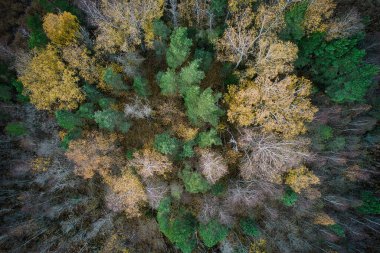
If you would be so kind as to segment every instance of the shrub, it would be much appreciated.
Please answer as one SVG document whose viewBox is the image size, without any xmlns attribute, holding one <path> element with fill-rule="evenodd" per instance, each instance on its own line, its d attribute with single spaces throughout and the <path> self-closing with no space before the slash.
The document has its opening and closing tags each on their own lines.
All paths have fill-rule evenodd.
<svg viewBox="0 0 380 253">
<path fill-rule="evenodd" d="M 206 224 L 200 224 L 199 229 L 199 233 L 202 240 L 206 246 L 210 248 L 214 246 L 219 242 L 225 239 L 229 233 L 228 228 L 220 224 L 217 220 L 213 219 Z"/>
<path fill-rule="evenodd" d="M 337 224 L 331 224 L 333 225 L 329 225 L 328 227 L 332 232 L 341 237 L 345 237 L 345 234 L 344 229 L 341 225 Z"/>
<path fill-rule="evenodd" d="M 380 214 L 380 199 L 373 194 L 372 192 L 366 191 L 364 192 L 363 192 L 361 196 L 361 200 L 363 201 L 363 204 L 359 207 L 357 209 L 360 213 L 367 214 L 371 214 L 376 215 Z"/>
<path fill-rule="evenodd" d="M 48 39 L 43 29 L 42 22 L 42 21 L 39 15 L 35 14 L 35 15 L 27 17 L 27 27 L 29 28 L 30 32 L 30 36 L 28 42 L 28 47 L 32 49 L 36 47 L 41 48 L 45 47 L 48 43 Z"/>
</svg>

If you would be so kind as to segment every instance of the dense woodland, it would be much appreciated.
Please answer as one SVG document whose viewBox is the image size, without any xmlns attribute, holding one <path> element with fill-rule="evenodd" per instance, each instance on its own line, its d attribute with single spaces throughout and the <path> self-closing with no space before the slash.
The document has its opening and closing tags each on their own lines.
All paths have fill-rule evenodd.
<svg viewBox="0 0 380 253">
<path fill-rule="evenodd" d="M 380 64 L 380 2 L 375 0 L 54 0 L 1 0 L 0 5 L 0 164 L 1 171 L 0 252 L 76 252 L 144 253 L 177 252 L 253 253 L 338 252 L 380 252 L 380 126 L 379 68 Z"/>
</svg>

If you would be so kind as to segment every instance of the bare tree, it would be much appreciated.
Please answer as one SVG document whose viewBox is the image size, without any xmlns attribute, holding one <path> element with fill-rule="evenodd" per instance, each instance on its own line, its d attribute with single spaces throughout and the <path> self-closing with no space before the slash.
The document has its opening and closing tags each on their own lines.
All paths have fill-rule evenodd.
<svg viewBox="0 0 380 253">
<path fill-rule="evenodd" d="M 214 184 L 222 177 L 227 174 L 228 170 L 228 168 L 227 163 L 226 163 L 221 155 L 214 151 L 205 149 L 201 149 L 203 150 L 199 150 L 200 155 L 199 162 L 199 169 L 208 181 L 209 183 Z"/>
</svg>

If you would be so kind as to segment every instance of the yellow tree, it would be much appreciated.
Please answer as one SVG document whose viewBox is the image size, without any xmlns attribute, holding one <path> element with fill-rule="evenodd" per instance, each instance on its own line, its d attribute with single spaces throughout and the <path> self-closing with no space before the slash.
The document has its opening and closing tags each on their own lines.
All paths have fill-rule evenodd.
<svg viewBox="0 0 380 253">
<path fill-rule="evenodd" d="M 236 63 L 236 67 L 253 55 L 257 52 L 256 44 L 264 37 L 276 37 L 276 33 L 284 26 L 284 11 L 289 1 L 280 0 L 275 4 L 271 5 L 261 4 L 258 8 L 254 15 L 250 3 L 252 1 L 233 1 L 228 5 L 230 6 L 231 18 L 227 22 L 227 27 L 222 37 L 217 41 L 216 46 L 219 60 L 232 62 Z"/>
<path fill-rule="evenodd" d="M 285 179 L 285 183 L 291 187 L 295 192 L 299 193 L 304 189 L 308 189 L 311 185 L 318 184 L 320 182 L 318 177 L 313 174 L 314 173 L 310 171 L 304 166 L 300 166 L 302 167 L 292 169 L 288 172 Z"/>
<path fill-rule="evenodd" d="M 327 30 L 328 26 L 329 18 L 333 15 L 336 5 L 333 0 L 313 0 L 312 2 L 311 0 L 306 11 L 303 26 L 304 26 L 307 33 L 319 32 L 323 32 Z"/>
<path fill-rule="evenodd" d="M 68 12 L 58 13 L 60 14 L 49 13 L 44 16 L 43 27 L 46 34 L 49 39 L 54 43 L 58 45 L 65 46 L 70 44 L 76 41 L 80 26 L 77 17 Z"/>
<path fill-rule="evenodd" d="M 141 207 L 147 204 L 148 200 L 143 185 L 137 176 L 132 173 L 128 168 L 124 168 L 122 172 L 121 176 L 114 177 L 110 176 L 104 178 L 106 182 L 110 188 L 106 196 L 106 203 L 108 208 L 116 212 L 124 211 L 128 218 L 131 218 L 141 216 Z"/>
<path fill-rule="evenodd" d="M 293 75 L 274 82 L 268 78 L 262 77 L 257 78 L 255 82 L 247 80 L 241 82 L 240 86 L 229 86 L 228 92 L 225 96 L 225 101 L 229 108 L 227 112 L 228 120 L 232 123 L 236 123 L 241 126 L 255 125 L 261 126 L 264 132 L 270 133 L 272 132 L 280 134 L 286 138 L 291 138 L 306 131 L 305 122 L 309 122 L 313 119 L 314 115 L 317 110 L 311 103 L 309 97 L 311 90 L 311 82 L 304 78 L 299 78 Z"/>
<path fill-rule="evenodd" d="M 80 76 L 89 83 L 96 83 L 99 79 L 99 68 L 96 64 L 95 59 L 90 56 L 88 49 L 84 46 L 79 46 L 74 44 L 74 45 L 67 46 L 62 49 L 62 58 L 69 64 L 70 68 L 78 70 Z"/>
<path fill-rule="evenodd" d="M 40 51 L 35 55 L 27 65 L 25 70 L 19 78 L 25 87 L 26 91 L 30 97 L 31 102 L 35 105 L 37 109 L 47 110 L 64 109 L 70 110 L 77 108 L 79 103 L 83 101 L 85 97 L 77 85 L 78 79 L 75 75 L 74 71 L 66 67 L 60 58 L 56 49 L 52 45 L 48 45 L 47 48 Z"/>
<path fill-rule="evenodd" d="M 92 22 L 98 26 L 96 41 L 96 47 L 105 51 L 114 53 L 119 50 L 126 52 L 132 50 L 139 45 L 151 47 L 154 39 L 153 30 L 153 21 L 160 18 L 163 14 L 164 0 L 102 0 L 100 9 L 88 1 L 82 1 L 82 8 L 88 15 Z"/>
</svg>

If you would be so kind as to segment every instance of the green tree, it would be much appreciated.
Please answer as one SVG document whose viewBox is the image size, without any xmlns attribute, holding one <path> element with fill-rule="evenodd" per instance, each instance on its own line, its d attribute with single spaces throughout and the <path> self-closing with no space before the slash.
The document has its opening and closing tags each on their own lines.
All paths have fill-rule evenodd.
<svg viewBox="0 0 380 253">
<path fill-rule="evenodd" d="M 198 134 L 197 140 L 199 147 L 204 148 L 210 147 L 213 145 L 222 145 L 222 142 L 215 128 L 213 128 L 208 131 L 202 132 Z"/>
<path fill-rule="evenodd" d="M 8 86 L 4 84 L 0 84 L 0 101 L 7 102 L 9 102 L 12 98 L 12 92 L 11 87 Z"/>
<path fill-rule="evenodd" d="M 22 122 L 10 122 L 12 123 L 8 123 L 5 128 L 5 133 L 10 136 L 13 137 L 17 137 L 25 135 L 27 132 L 27 130 L 25 126 Z"/>
<path fill-rule="evenodd" d="M 169 133 L 163 133 L 155 136 L 154 144 L 154 148 L 161 153 L 167 155 L 173 155 L 178 151 L 180 143 L 176 138 L 172 137 L 171 137 Z"/>
<path fill-rule="evenodd" d="M 39 48 L 45 47 L 48 43 L 48 39 L 43 29 L 41 17 L 37 14 L 34 15 L 30 16 L 28 16 L 26 21 L 28 29 L 30 30 L 30 36 L 28 42 L 28 47 L 32 49 L 36 47 Z"/>
<path fill-rule="evenodd" d="M 359 207 L 357 209 L 360 213 L 367 214 L 371 214 L 376 215 L 380 214 L 380 198 L 376 197 L 372 192 L 366 191 L 364 192 L 363 192 L 361 196 L 361 200 L 363 201 L 363 204 Z"/>
<path fill-rule="evenodd" d="M 199 65 L 202 70 L 206 72 L 209 71 L 213 61 L 213 53 L 210 52 L 202 49 L 196 49 L 194 55 L 194 57 L 195 59 L 200 61 L 200 63 Z"/>
<path fill-rule="evenodd" d="M 208 222 L 208 223 L 204 224 L 200 224 L 199 229 L 199 233 L 202 240 L 206 246 L 210 248 L 214 246 L 219 242 L 223 240 L 227 237 L 229 232 L 227 228 L 214 219 L 213 219 Z"/>
<path fill-rule="evenodd" d="M 166 58 L 168 66 L 173 69 L 175 69 L 184 63 L 190 53 L 190 49 L 192 45 L 192 40 L 187 37 L 187 28 L 180 27 L 173 31 L 172 35 L 170 37 L 170 44 L 166 54 Z"/>
<path fill-rule="evenodd" d="M 181 93 L 184 93 L 187 88 L 192 85 L 199 85 L 201 81 L 205 76 L 204 72 L 200 70 L 199 69 L 200 61 L 198 60 L 194 60 L 187 66 L 182 68 L 179 74 L 180 80 L 180 89 Z"/>
<path fill-rule="evenodd" d="M 85 103 L 80 106 L 77 112 L 78 116 L 87 119 L 94 119 L 95 107 L 93 103 Z"/>
<path fill-rule="evenodd" d="M 111 68 L 107 68 L 104 72 L 103 79 L 107 85 L 108 85 L 114 90 L 117 92 L 120 91 L 124 91 L 128 90 L 128 86 L 124 83 L 123 78 L 121 74 L 116 72 Z"/>
<path fill-rule="evenodd" d="M 364 62 L 365 50 L 361 50 L 357 48 L 358 44 L 361 40 L 360 36 L 353 38 L 344 38 L 330 41 L 326 41 L 324 33 L 314 33 L 308 37 L 304 37 L 298 44 L 299 48 L 298 60 L 296 62 L 296 66 L 309 74 L 314 82 L 320 85 L 321 87 L 332 100 L 338 103 L 351 102 L 362 102 L 367 91 L 373 83 L 373 78 L 378 72 L 378 67 Z"/>
<path fill-rule="evenodd" d="M 180 174 L 180 178 L 183 180 L 185 187 L 186 191 L 190 192 L 191 193 L 203 193 L 209 190 L 211 187 L 210 185 L 204 177 L 199 173 L 191 170 L 190 166 L 186 165 L 185 166 L 185 167 Z"/>
<path fill-rule="evenodd" d="M 190 140 L 190 141 L 185 142 L 182 147 L 182 151 L 180 155 L 181 158 L 189 158 L 193 157 L 195 153 L 193 149 L 193 148 L 195 145 L 196 144 L 194 140 Z"/>
<path fill-rule="evenodd" d="M 108 109 L 104 110 L 95 112 L 94 117 L 95 121 L 99 126 L 101 128 L 106 129 L 109 131 L 119 131 L 123 133 L 127 132 L 131 126 L 131 124 L 125 120 L 124 115 L 122 112 L 116 111 L 111 109 Z"/>
<path fill-rule="evenodd" d="M 240 220 L 240 226 L 244 234 L 248 235 L 249 236 L 255 237 L 259 237 L 261 234 L 259 229 L 255 221 L 256 220 L 254 220 L 250 218 L 244 218 Z"/>
<path fill-rule="evenodd" d="M 197 225 L 195 217 L 189 212 L 185 209 L 181 207 L 177 212 L 173 212 L 171 206 L 171 200 L 168 196 L 167 198 L 162 199 L 159 205 L 157 215 L 157 219 L 159 226 L 161 232 L 184 253 L 191 253 L 196 245 L 196 241 L 194 237 Z"/>
<path fill-rule="evenodd" d="M 55 112 L 55 115 L 58 125 L 63 128 L 70 131 L 78 127 L 82 127 L 83 126 L 83 122 L 81 118 L 77 115 L 69 111 L 65 110 L 60 110 Z"/>
<path fill-rule="evenodd" d="M 210 123 L 212 126 L 217 127 L 219 121 L 219 117 L 224 113 L 216 104 L 221 96 L 220 92 L 214 95 L 213 94 L 212 88 L 208 88 L 203 91 L 202 92 L 199 86 L 192 86 L 185 90 L 184 97 L 185 104 L 187 111 L 187 115 L 191 123 L 197 126 L 203 125 L 205 123 Z"/>
<path fill-rule="evenodd" d="M 284 30 L 280 33 L 281 38 L 285 40 L 298 41 L 303 38 L 305 34 L 305 30 L 303 24 L 308 5 L 308 1 L 303 0 L 292 5 L 289 9 L 285 14 L 285 26 Z"/>
<path fill-rule="evenodd" d="M 295 192 L 289 187 L 288 187 L 285 192 L 285 193 L 282 198 L 282 203 L 286 206 L 293 206 L 296 202 L 298 200 L 298 196 L 296 192 Z"/>
<path fill-rule="evenodd" d="M 161 89 L 161 94 L 166 95 L 173 95 L 178 91 L 177 82 L 177 77 L 175 71 L 171 69 L 169 69 L 165 72 L 159 72 L 157 75 L 157 80 L 159 85 Z"/>
<path fill-rule="evenodd" d="M 136 93 L 141 97 L 147 97 L 152 94 L 151 93 L 149 89 L 149 87 L 148 80 L 140 76 L 138 76 L 134 78 L 134 80 L 133 87 Z"/>
</svg>

